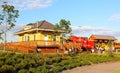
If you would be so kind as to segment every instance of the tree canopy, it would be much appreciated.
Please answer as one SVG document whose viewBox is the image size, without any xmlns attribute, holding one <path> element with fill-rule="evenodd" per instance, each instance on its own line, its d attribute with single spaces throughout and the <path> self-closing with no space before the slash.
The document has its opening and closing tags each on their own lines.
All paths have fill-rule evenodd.
<svg viewBox="0 0 120 73">
<path fill-rule="evenodd" d="M 56 24 L 55 27 L 56 30 L 62 30 L 66 31 L 66 32 L 62 34 L 63 39 L 64 38 L 68 38 L 72 33 L 71 32 L 72 30 L 70 26 L 71 24 L 69 20 L 62 19 L 59 21 L 60 22 Z"/>
<path fill-rule="evenodd" d="M 6 35 L 6 32 L 15 26 L 16 18 L 18 18 L 19 14 L 18 15 L 19 11 L 17 10 L 15 10 L 14 6 L 10 5 L 9 6 L 7 2 L 3 2 L 3 3 L 0 7 L 0 25 L 5 27 L 3 28 L 5 29 L 1 29 L 0 32 L 0 38 L 3 38 L 1 36 L 4 32 L 5 34 Z M 7 37 L 5 35 L 5 38 Z M 6 40 L 6 39 L 3 40 L 7 41 Z"/>
</svg>

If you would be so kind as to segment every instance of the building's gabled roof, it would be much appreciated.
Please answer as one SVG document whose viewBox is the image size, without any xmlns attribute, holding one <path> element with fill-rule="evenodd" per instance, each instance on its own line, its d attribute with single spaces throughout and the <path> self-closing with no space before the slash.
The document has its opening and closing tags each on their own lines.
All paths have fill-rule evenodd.
<svg viewBox="0 0 120 73">
<path fill-rule="evenodd" d="M 45 20 L 41 21 L 39 21 L 35 23 L 27 24 L 27 26 L 32 26 L 31 30 L 32 29 L 39 27 L 37 28 L 41 29 L 52 29 L 53 30 L 54 29 L 54 25 L 53 24 L 48 22 Z"/>
<path fill-rule="evenodd" d="M 53 24 L 48 22 L 49 21 L 44 20 L 43 21 L 39 21 L 35 23 L 31 23 L 26 25 L 27 26 L 31 26 L 31 28 L 26 30 L 24 29 L 21 30 L 15 33 L 16 35 L 27 32 L 39 30 L 46 31 L 55 31 L 54 27 L 55 27 Z M 66 31 L 60 30 L 58 31 L 60 32 L 64 32 Z"/>
<path fill-rule="evenodd" d="M 90 38 L 94 38 L 94 40 L 118 40 L 113 36 L 101 35 L 91 35 Z"/>
</svg>

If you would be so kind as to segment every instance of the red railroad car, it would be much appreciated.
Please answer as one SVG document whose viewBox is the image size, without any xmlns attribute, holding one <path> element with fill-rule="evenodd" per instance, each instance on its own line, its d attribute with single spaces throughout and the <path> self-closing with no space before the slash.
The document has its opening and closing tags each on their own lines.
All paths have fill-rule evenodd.
<svg viewBox="0 0 120 73">
<path fill-rule="evenodd" d="M 82 46 L 83 51 L 91 51 L 93 49 L 94 51 L 94 41 L 93 40 L 89 40 L 87 37 L 83 37 L 71 36 L 70 39 L 72 42 L 79 42 L 83 45 Z"/>
</svg>

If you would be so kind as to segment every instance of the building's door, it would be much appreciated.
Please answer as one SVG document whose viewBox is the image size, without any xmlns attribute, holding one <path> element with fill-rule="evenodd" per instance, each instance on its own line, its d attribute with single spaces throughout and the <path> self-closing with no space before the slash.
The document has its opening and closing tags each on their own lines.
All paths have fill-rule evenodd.
<svg viewBox="0 0 120 73">
<path fill-rule="evenodd" d="M 44 44 L 47 45 L 48 45 L 48 35 L 46 33 L 44 36 Z"/>
<path fill-rule="evenodd" d="M 48 41 L 48 35 L 46 33 L 44 36 L 44 41 Z"/>
</svg>

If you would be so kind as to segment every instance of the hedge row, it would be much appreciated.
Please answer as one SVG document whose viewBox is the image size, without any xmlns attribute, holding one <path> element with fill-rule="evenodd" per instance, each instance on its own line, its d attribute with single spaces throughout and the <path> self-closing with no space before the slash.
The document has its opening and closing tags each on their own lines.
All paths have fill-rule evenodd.
<svg viewBox="0 0 120 73">
<path fill-rule="evenodd" d="M 100 55 L 96 54 L 90 54 L 86 53 L 82 54 L 77 54 L 61 55 L 44 55 L 28 54 L 23 54 L 7 53 L 2 53 L 1 51 L 0 56 L 0 73 L 56 73 L 61 72 L 61 71 L 70 69 L 80 66 L 95 64 L 105 62 L 120 60 L 120 54 L 111 54 L 113 53 L 108 54 L 104 54 Z"/>
</svg>

